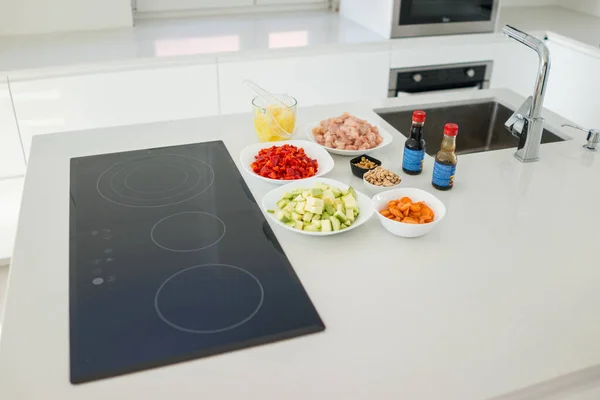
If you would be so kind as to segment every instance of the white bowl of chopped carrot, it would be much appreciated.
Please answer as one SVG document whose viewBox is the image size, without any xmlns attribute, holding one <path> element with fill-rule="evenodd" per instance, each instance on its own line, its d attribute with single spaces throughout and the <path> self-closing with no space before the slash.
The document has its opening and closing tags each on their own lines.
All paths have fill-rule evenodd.
<svg viewBox="0 0 600 400">
<path fill-rule="evenodd" d="M 421 189 L 411 188 L 398 188 L 379 193 L 372 198 L 372 202 L 378 218 L 386 230 L 397 236 L 409 238 L 413 238 L 422 236 L 430 232 L 444 217 L 446 213 L 446 208 L 440 199 L 429 193 Z"/>
</svg>

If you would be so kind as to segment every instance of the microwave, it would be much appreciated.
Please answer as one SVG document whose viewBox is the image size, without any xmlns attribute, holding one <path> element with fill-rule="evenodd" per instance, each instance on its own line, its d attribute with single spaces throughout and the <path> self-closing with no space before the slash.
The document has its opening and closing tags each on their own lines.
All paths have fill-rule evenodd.
<svg viewBox="0 0 600 400">
<path fill-rule="evenodd" d="M 495 30 L 500 0 L 356 0 L 341 0 L 340 7 L 341 15 L 362 25 L 388 38 L 446 35 L 491 32 Z"/>
</svg>

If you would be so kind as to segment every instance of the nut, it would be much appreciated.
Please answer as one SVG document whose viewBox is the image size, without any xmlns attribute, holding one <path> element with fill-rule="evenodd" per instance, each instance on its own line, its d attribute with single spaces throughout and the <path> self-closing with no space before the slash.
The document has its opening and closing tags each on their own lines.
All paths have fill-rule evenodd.
<svg viewBox="0 0 600 400">
<path fill-rule="evenodd" d="M 363 169 L 372 169 L 378 166 L 377 165 L 375 162 L 374 162 L 370 160 L 363 156 L 359 162 L 354 164 L 356 166 Z"/>
<path fill-rule="evenodd" d="M 379 166 L 365 173 L 364 178 L 367 182 L 376 186 L 390 187 L 400 184 L 401 180 L 400 176 L 391 171 L 385 169 Z"/>
</svg>

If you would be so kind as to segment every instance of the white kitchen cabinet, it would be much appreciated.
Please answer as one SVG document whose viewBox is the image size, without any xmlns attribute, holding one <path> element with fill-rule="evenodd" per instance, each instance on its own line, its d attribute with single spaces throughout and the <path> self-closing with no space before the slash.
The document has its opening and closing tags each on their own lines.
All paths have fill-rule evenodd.
<svg viewBox="0 0 600 400">
<path fill-rule="evenodd" d="M 188 10 L 212 8 L 222 8 L 248 6 L 254 6 L 254 0 L 137 0 L 137 11 L 144 12 L 169 11 L 180 10 Z"/>
<path fill-rule="evenodd" d="M 259 5 L 272 5 L 270 4 L 278 5 L 297 4 L 322 4 L 325 6 L 327 3 L 327 1 L 321 0 L 256 0 L 256 4 Z"/>
<path fill-rule="evenodd" d="M 24 178 L 20 177 L 0 180 L 0 268 L 9 264 L 12 256 L 13 247 L 17 230 L 20 209 L 23 190 Z"/>
<path fill-rule="evenodd" d="M 422 67 L 439 65 L 489 61 L 494 59 L 494 45 L 497 39 L 493 34 L 481 34 L 481 35 L 433 37 L 413 38 L 405 40 L 398 40 L 392 43 L 391 56 L 391 64 L 392 68 L 403 68 Z"/>
<path fill-rule="evenodd" d="M 374 100 L 387 97 L 390 57 L 389 49 L 380 48 L 373 50 L 357 50 L 353 52 L 318 54 L 307 54 L 300 56 L 246 60 L 219 61 L 219 80 L 221 113 L 250 112 L 251 108 L 252 93 L 241 84 L 246 79 L 251 79 L 266 89 L 274 93 L 286 93 L 296 98 L 300 107 L 322 104 Z"/>
<path fill-rule="evenodd" d="M 0 77 L 0 179 L 19 176 L 23 175 L 25 171 L 25 162 L 18 129 L 15 117 L 7 79 L 6 77 Z"/>
<path fill-rule="evenodd" d="M 28 155 L 33 135 L 78 130 L 207 116 L 219 114 L 218 102 L 217 69 L 216 62 L 206 64 L 125 71 L 24 81 L 19 81 L 12 84 L 12 93 L 25 151 Z"/>
<path fill-rule="evenodd" d="M 587 128 L 593 128 L 600 129 L 600 80 L 598 76 L 600 69 L 600 56 L 591 51 L 560 41 L 554 41 L 550 39 L 547 44 L 550 50 L 552 63 L 545 102 L 545 106 L 555 112 Z"/>
</svg>

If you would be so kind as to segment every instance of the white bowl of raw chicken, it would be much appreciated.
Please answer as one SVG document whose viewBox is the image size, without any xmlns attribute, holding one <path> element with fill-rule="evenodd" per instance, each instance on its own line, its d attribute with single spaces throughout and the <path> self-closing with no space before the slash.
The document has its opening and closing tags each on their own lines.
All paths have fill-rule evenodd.
<svg viewBox="0 0 600 400">
<path fill-rule="evenodd" d="M 322 121 L 315 122 L 308 125 L 306 134 L 311 141 L 322 146 L 331 153 L 344 156 L 356 156 L 369 153 L 371 151 L 380 149 L 388 145 L 392 142 L 393 137 L 379 126 L 371 123 L 367 120 L 363 118 L 350 115 L 344 119 L 345 112 L 342 116 L 327 119 L 327 120 L 334 120 L 338 118 L 343 122 L 337 124 L 338 134 L 331 133 L 332 143 L 331 147 L 327 146 L 323 141 L 319 142 L 313 133 L 314 129 L 320 127 Z M 342 125 L 350 125 L 343 128 L 339 129 Z M 365 144 L 369 144 L 370 148 L 365 148 Z M 351 128 L 353 127 L 357 128 L 355 132 Z M 380 135 L 379 141 L 375 136 Z M 350 150 L 345 148 L 350 146 Z M 338 146 L 335 145 L 337 140 Z"/>
</svg>

